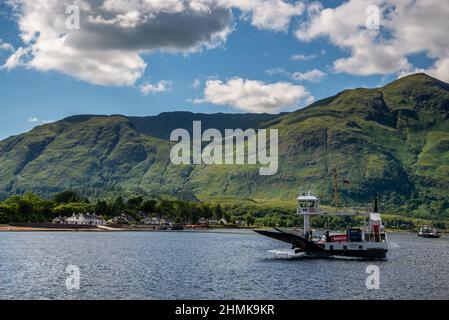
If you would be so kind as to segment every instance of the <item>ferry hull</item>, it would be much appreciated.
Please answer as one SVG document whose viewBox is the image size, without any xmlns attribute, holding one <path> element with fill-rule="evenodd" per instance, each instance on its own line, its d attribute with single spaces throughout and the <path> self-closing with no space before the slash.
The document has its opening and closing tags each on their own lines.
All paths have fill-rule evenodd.
<svg viewBox="0 0 449 320">
<path fill-rule="evenodd" d="M 343 250 L 328 252 L 327 250 L 324 255 L 330 257 L 335 256 L 339 256 L 352 257 L 368 259 L 386 259 L 387 257 L 387 250 L 383 249 L 371 249 L 369 250 L 349 250 L 345 251 Z"/>
<path fill-rule="evenodd" d="M 441 236 L 442 235 L 434 234 L 418 234 L 418 237 L 427 238 L 440 238 Z"/>
</svg>

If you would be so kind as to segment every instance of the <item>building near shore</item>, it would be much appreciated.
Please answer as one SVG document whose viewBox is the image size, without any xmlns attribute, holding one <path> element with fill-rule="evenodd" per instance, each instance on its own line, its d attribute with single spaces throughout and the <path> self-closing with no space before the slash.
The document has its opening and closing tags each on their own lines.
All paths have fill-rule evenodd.
<svg viewBox="0 0 449 320">
<path fill-rule="evenodd" d="M 213 219 L 209 219 L 201 218 L 198 222 L 199 225 L 215 225 L 222 224 L 226 224 L 229 222 L 224 218 L 223 218 L 219 220 Z"/>
<path fill-rule="evenodd" d="M 156 217 L 149 217 L 145 218 L 142 222 L 143 224 L 148 225 L 159 226 L 161 223 L 160 219 Z"/>
<path fill-rule="evenodd" d="M 53 219 L 52 223 L 55 224 L 66 224 L 65 217 L 58 216 L 60 217 L 55 217 L 57 218 Z"/>
<path fill-rule="evenodd" d="M 161 220 L 160 218 L 160 225 L 162 226 L 166 226 L 164 227 L 170 228 L 172 227 L 174 223 L 170 220 L 162 218 Z"/>
<path fill-rule="evenodd" d="M 123 225 L 134 224 L 136 223 L 136 220 L 131 216 L 124 213 L 120 214 L 107 221 L 108 224 L 119 224 Z"/>
<path fill-rule="evenodd" d="M 72 216 L 68 217 L 62 217 L 60 216 L 56 218 L 51 222 L 54 224 L 60 224 L 81 225 L 106 225 L 106 222 L 102 217 L 95 214 L 89 214 L 91 213 L 83 214 L 77 214 L 73 213 Z"/>
</svg>

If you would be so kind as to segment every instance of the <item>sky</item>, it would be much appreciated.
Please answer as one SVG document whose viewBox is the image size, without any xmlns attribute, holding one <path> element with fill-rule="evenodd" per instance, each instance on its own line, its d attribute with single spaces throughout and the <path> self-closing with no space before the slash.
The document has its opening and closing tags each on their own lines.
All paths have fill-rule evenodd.
<svg viewBox="0 0 449 320">
<path fill-rule="evenodd" d="M 143 116 L 181 110 L 206 113 L 223 112 L 263 112 L 274 113 L 297 110 L 315 101 L 335 94 L 343 90 L 358 87 L 379 87 L 402 76 L 416 72 L 424 72 L 449 83 L 449 7 L 438 0 L 329 0 L 325 1 L 283 0 L 0 0 L 0 139 L 27 131 L 36 126 L 77 114 L 118 114 Z"/>
</svg>

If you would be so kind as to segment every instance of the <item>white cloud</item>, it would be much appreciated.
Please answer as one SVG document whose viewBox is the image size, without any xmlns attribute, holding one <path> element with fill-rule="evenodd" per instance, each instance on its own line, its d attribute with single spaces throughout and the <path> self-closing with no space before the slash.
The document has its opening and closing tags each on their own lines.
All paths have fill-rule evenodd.
<svg viewBox="0 0 449 320">
<path fill-rule="evenodd" d="M 232 16 L 228 9 L 217 7 L 211 3 L 209 12 L 202 12 L 185 5 L 186 1 L 178 0 L 165 1 L 155 0 L 134 0 L 130 1 L 114 0 L 99 1 L 95 0 L 80 0 L 76 2 L 80 7 L 80 30 L 71 30 L 66 27 L 67 14 L 66 7 L 74 4 L 72 0 L 51 1 L 43 0 L 15 0 L 21 38 L 25 45 L 11 56 L 5 67 L 9 69 L 21 65 L 43 71 L 59 71 L 81 80 L 100 85 L 133 85 L 142 75 L 147 65 L 141 57 L 141 54 L 155 50 L 162 50 L 187 53 L 220 45 L 232 30 Z M 25 50 L 28 54 L 22 54 Z"/>
<path fill-rule="evenodd" d="M 251 24 L 260 29 L 267 29 L 275 31 L 286 31 L 292 18 L 296 16 L 300 16 L 304 12 L 305 6 L 302 1 L 297 1 L 293 3 L 281 0 L 216 0 L 222 5 L 229 8 L 238 8 L 243 14 L 243 18 L 246 19 L 251 18 Z"/>
<path fill-rule="evenodd" d="M 309 21 L 302 24 L 295 34 L 300 41 L 310 41 L 319 37 L 327 37 L 331 43 L 349 51 L 349 56 L 334 61 L 334 71 L 360 75 L 387 74 L 408 72 L 415 69 L 408 59 L 409 55 L 413 54 L 424 53 L 430 58 L 436 59 L 435 64 L 425 71 L 443 80 L 449 81 L 449 70 L 448 66 L 449 52 L 449 38 L 446 33 L 449 28 L 449 6 L 442 6 L 440 0 L 405 0 L 401 1 L 387 0 L 350 0 L 334 8 L 325 8 L 315 3 L 308 9 Z M 380 30 L 366 29 L 366 23 L 369 18 L 366 9 L 371 5 L 375 5 L 381 9 Z"/>
<path fill-rule="evenodd" d="M 290 78 L 293 80 L 298 81 L 308 81 L 313 83 L 317 83 L 321 81 L 327 74 L 321 71 L 322 70 L 315 69 L 305 72 L 292 72 L 288 71 L 283 68 L 279 67 L 270 69 L 264 71 L 268 74 L 272 76 L 276 75 L 283 76 Z"/>
<path fill-rule="evenodd" d="M 449 82 L 449 56 L 446 58 L 441 58 L 436 62 L 434 66 L 425 71 L 432 75 L 439 79 L 441 79 L 447 82 Z"/>
<path fill-rule="evenodd" d="M 279 67 L 274 68 L 264 71 L 268 74 L 274 76 L 272 75 L 277 75 L 290 76 L 290 72 L 289 72 L 283 68 Z"/>
<path fill-rule="evenodd" d="M 204 93 L 204 98 L 194 100 L 194 103 L 211 103 L 217 105 L 226 105 L 239 110 L 249 112 L 264 113 L 262 112 L 274 113 L 290 107 L 298 107 L 301 102 L 310 103 L 315 98 L 302 86 L 284 82 L 280 82 L 269 84 L 259 81 L 243 79 L 244 78 L 234 78 L 224 82 L 217 80 L 210 80 L 206 82 L 206 87 Z"/>
<path fill-rule="evenodd" d="M 9 43 L 4 42 L 1 38 L 0 41 L 0 51 L 14 51 L 14 47 Z"/>
<path fill-rule="evenodd" d="M 17 17 L 23 46 L 13 53 L 3 67 L 7 69 L 23 66 L 42 71 L 58 71 L 78 79 L 95 84 L 125 86 L 133 85 L 144 74 L 147 64 L 140 55 L 157 50 L 187 54 L 206 49 L 216 48 L 224 43 L 233 29 L 233 17 L 231 9 L 238 9 L 244 19 L 249 19 L 252 25 L 258 28 L 279 31 L 285 31 L 293 17 L 302 14 L 305 6 L 300 2 L 293 3 L 285 0 L 126 0 L 62 0 L 58 1 L 38 0 L 12 0 L 8 2 Z M 69 16 L 66 12 L 67 6 L 76 4 L 80 9 L 80 30 L 67 29 L 66 21 Z"/>
<path fill-rule="evenodd" d="M 309 55 L 299 54 L 295 54 L 290 57 L 291 60 L 298 61 L 302 61 L 315 59 L 318 56 L 315 54 Z"/>
<path fill-rule="evenodd" d="M 23 60 L 24 57 L 28 55 L 30 50 L 19 47 L 14 53 L 9 56 L 4 65 L 1 66 L 0 69 L 4 69 L 8 70 L 8 71 L 17 67 L 22 66 L 24 65 Z"/>
<path fill-rule="evenodd" d="M 139 86 L 139 88 L 140 92 L 144 95 L 159 93 L 167 92 L 172 90 L 172 83 L 173 82 L 169 81 L 162 80 L 157 83 L 153 84 L 146 82 Z"/>
<path fill-rule="evenodd" d="M 35 124 L 41 123 L 39 124 L 45 124 L 54 122 L 54 120 L 40 120 L 39 118 L 35 117 L 30 117 L 28 120 L 28 122 Z"/>
<path fill-rule="evenodd" d="M 314 69 L 303 73 L 301 72 L 294 72 L 291 76 L 293 80 L 300 81 L 307 81 L 311 82 L 316 83 L 323 79 L 326 75 L 327 74 L 317 69 Z"/>
</svg>

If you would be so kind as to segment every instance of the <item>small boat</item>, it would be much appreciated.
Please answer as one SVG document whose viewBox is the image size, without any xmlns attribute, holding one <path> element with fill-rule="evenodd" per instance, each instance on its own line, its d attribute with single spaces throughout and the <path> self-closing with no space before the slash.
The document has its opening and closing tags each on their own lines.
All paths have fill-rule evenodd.
<svg viewBox="0 0 449 320">
<path fill-rule="evenodd" d="M 324 257 L 341 256 L 374 259 L 385 259 L 388 250 L 387 235 L 381 222 L 381 218 L 377 208 L 377 195 L 376 195 L 374 212 L 362 214 L 345 212 L 333 213 L 322 212 L 319 207 L 320 201 L 318 197 L 309 192 L 307 196 L 305 193 L 297 198 L 298 204 L 297 214 L 304 216 L 303 231 L 284 228 L 275 228 L 275 230 L 253 230 L 262 235 L 291 244 L 293 250 L 297 253 L 303 252 L 309 256 Z M 365 224 L 363 228 L 352 228 L 348 229 L 343 233 L 331 233 L 327 231 L 320 237 L 314 237 L 312 233 L 312 229 L 310 225 L 310 216 L 361 216 L 365 217 Z M 368 225 L 366 222 L 368 217 Z"/>
<path fill-rule="evenodd" d="M 434 228 L 432 228 L 428 226 L 421 227 L 417 237 L 428 238 L 440 238 L 441 236 L 439 232 Z"/>
</svg>

